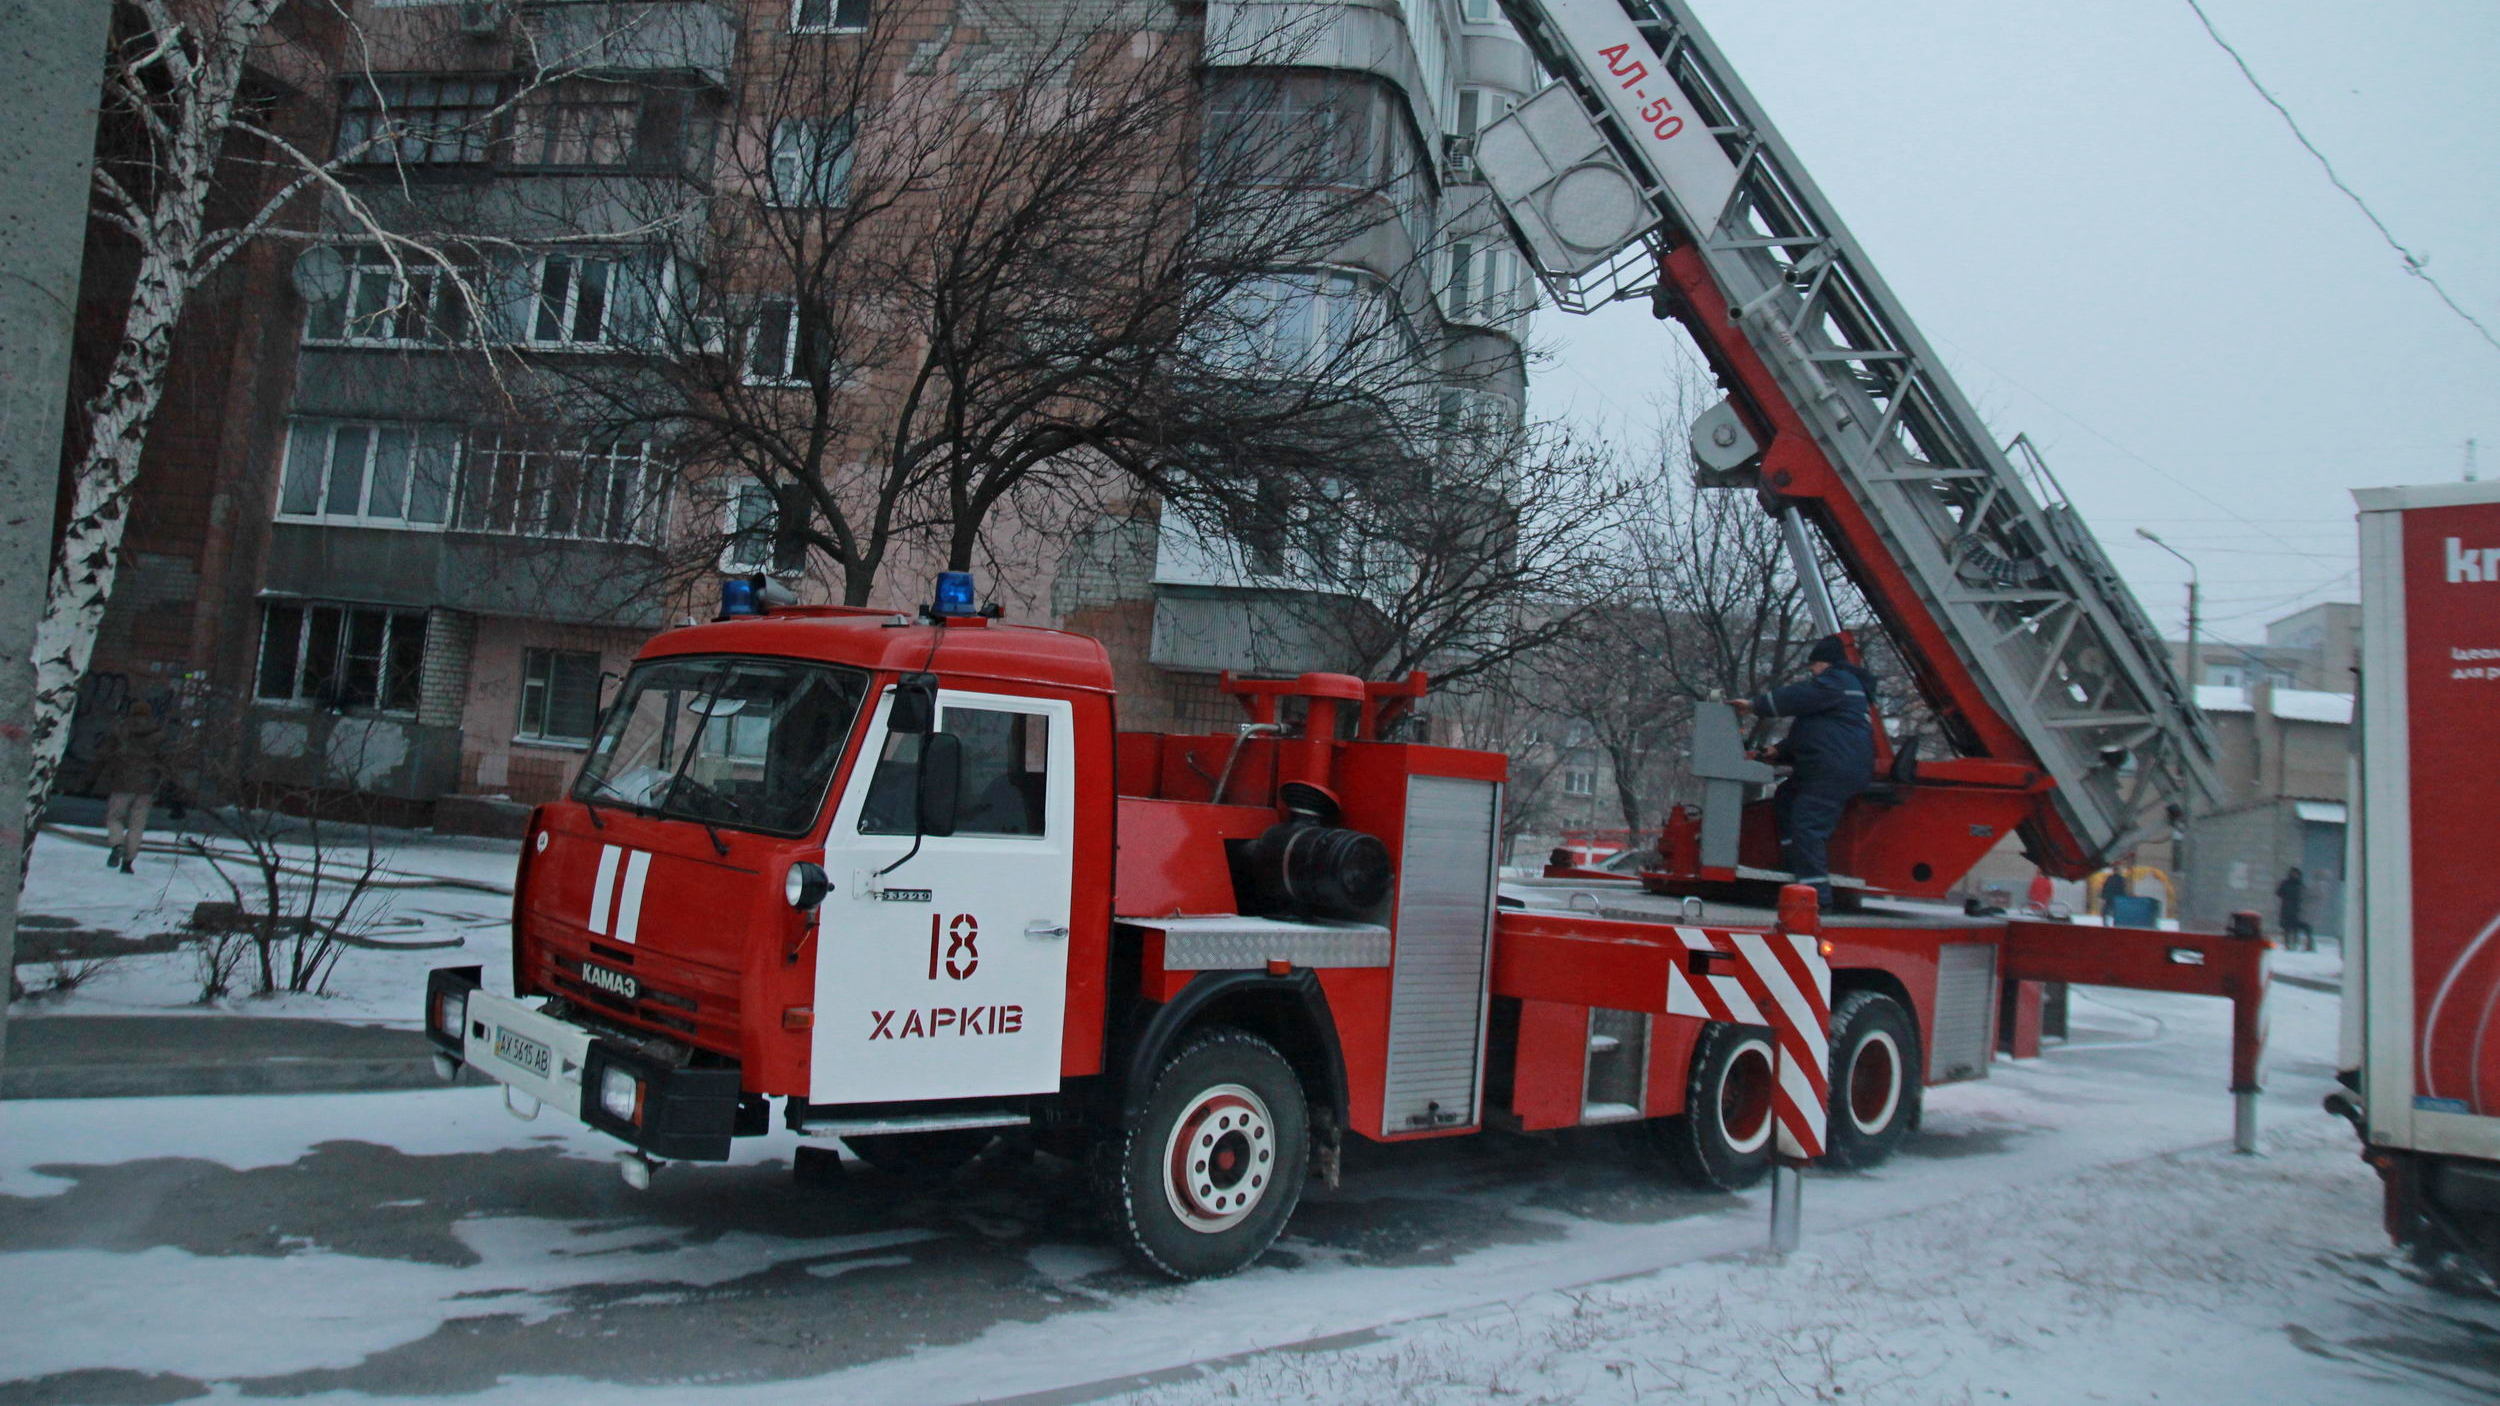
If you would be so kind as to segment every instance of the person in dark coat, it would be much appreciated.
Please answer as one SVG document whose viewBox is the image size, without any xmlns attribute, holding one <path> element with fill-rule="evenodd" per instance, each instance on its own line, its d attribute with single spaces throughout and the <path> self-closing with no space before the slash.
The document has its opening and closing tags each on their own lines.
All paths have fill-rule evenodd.
<svg viewBox="0 0 2500 1406">
<path fill-rule="evenodd" d="M 1795 882 L 1813 886 L 1825 907 L 1832 901 L 1827 846 L 1849 800 L 1872 785 L 1874 753 L 1872 706 L 1875 690 L 1873 675 L 1848 659 L 1845 642 L 1838 635 L 1821 638 L 1808 649 L 1808 678 L 1734 703 L 1740 713 L 1792 719 L 1786 737 L 1757 756 L 1792 770 L 1772 801 L 1785 865 Z"/>
<path fill-rule="evenodd" d="M 2131 855 L 2119 863 L 2111 866 L 2106 873 L 2099 891 L 2102 913 L 2107 915 L 2112 900 L 2133 897 L 2132 886 L 2129 870 L 2134 861 Z"/>
<path fill-rule="evenodd" d="M 97 754 L 97 785 L 107 793 L 105 824 L 108 866 L 129 874 L 141 844 L 156 793 L 168 777 L 166 730 L 149 703 L 138 700 L 116 724 Z"/>
<path fill-rule="evenodd" d="M 2279 928 L 2288 949 L 2295 950 L 2314 950 L 2314 936 L 2305 920 L 2305 880 L 2301 869 L 2295 865 L 2278 884 L 2275 891 L 2278 901 Z"/>
</svg>

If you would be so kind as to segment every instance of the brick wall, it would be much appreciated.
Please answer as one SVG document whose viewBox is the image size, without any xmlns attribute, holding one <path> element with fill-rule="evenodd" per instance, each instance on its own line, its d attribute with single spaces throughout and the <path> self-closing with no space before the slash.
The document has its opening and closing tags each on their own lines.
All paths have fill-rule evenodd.
<svg viewBox="0 0 2500 1406">
<path fill-rule="evenodd" d="M 428 613 L 425 656 L 421 668 L 418 716 L 422 724 L 457 727 L 462 725 L 471 675 L 471 665 L 477 634 L 476 616 L 436 608 Z"/>
<path fill-rule="evenodd" d="M 523 739 L 517 736 L 525 656 L 530 648 L 596 651 L 603 671 L 622 674 L 648 635 L 643 631 L 570 626 L 498 616 L 477 616 L 460 718 L 462 729 L 461 789 L 476 794 L 508 796 L 517 801 L 533 804 L 559 798 L 584 755 L 580 746 Z M 602 701 L 613 701 L 614 682 L 604 685 Z"/>
</svg>

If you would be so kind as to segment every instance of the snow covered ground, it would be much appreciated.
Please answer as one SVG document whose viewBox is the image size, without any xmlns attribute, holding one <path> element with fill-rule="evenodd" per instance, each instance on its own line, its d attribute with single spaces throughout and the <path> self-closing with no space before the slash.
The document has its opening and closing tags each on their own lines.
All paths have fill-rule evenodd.
<svg viewBox="0 0 2500 1406">
<path fill-rule="evenodd" d="M 608 1164 L 613 1146 L 555 1117 L 513 1122 L 490 1091 L 0 1104 L 0 1401 L 334 1394 L 357 1398 L 778 1403 L 1000 1400 L 1413 1400 L 2335 1401 L 2487 1400 L 2500 1391 L 2500 1306 L 2441 1297 L 2408 1279 L 2378 1233 L 2376 1186 L 2345 1129 L 2316 1110 L 2331 1070 L 2334 997 L 2304 985 L 2278 984 L 2264 1158 L 2228 1155 L 2227 1010 L 2219 1003 L 2136 993 L 2080 992 L 2069 1046 L 1931 1095 L 1927 1125 L 1883 1170 L 1808 1178 L 1806 1248 L 1784 1264 L 1760 1263 L 1765 1201 L 1682 1192 L 1609 1138 L 1491 1138 L 1353 1151 L 1344 1187 L 1313 1192 L 1275 1252 L 1235 1279 L 1176 1288 L 1126 1271 L 1089 1225 L 1083 1180 L 1065 1164 L 984 1165 L 948 1184 L 905 1184 L 857 1170 L 832 1189 L 795 1185 L 787 1134 L 743 1142 L 730 1166 L 667 1168 L 649 1194 L 626 1191 Z M 2332 984 L 2330 953 L 2290 960 L 2307 983 Z"/>
<path fill-rule="evenodd" d="M 1302 1400 L 1472 1402 L 1497 1394 L 1532 1402 L 1745 1401 L 2315 1402 L 2490 1401 L 2500 1390 L 2500 1311 L 2441 1297 L 2399 1273 L 2368 1210 L 2376 1187 L 2345 1128 L 2312 1120 L 2276 1135 L 2259 1161 L 2210 1147 L 2107 1166 L 2043 1184 L 2011 1187 L 1816 1238 L 1784 1264 L 1743 1256 L 1687 1264 L 1658 1274 L 1532 1296 L 1388 1331 L 1375 1341 L 1326 1352 L 1267 1352 L 1131 1398 L 1146 1403 Z"/>
<path fill-rule="evenodd" d="M 349 949 L 335 969 L 326 995 L 236 996 L 207 1007 L 199 1004 L 198 960 L 191 951 L 138 952 L 118 957 L 73 993 L 18 1004 L 11 1017 L 112 1014 L 300 1016 L 361 1023 L 415 1026 L 426 970 L 439 965 L 478 963 L 497 969 L 507 961 L 511 885 L 519 847 L 515 843 L 389 831 L 378 852 L 383 871 L 364 910 L 373 919 L 362 935 L 378 946 Z M 157 829 L 129 875 L 106 868 L 100 833 L 90 827 L 48 825 L 37 844 L 22 903 L 28 931 L 39 938 L 46 925 L 113 934 L 137 948 L 152 936 L 180 932 L 198 903 L 232 898 L 210 861 L 181 847 L 170 833 Z M 226 853 L 240 853 L 235 841 L 212 832 L 192 836 Z M 47 967 L 21 964 L 21 979 L 31 988 L 45 984 Z M 328 862 L 361 869 L 362 849 Z M 237 875 L 253 873 L 247 859 L 228 865 Z"/>
</svg>

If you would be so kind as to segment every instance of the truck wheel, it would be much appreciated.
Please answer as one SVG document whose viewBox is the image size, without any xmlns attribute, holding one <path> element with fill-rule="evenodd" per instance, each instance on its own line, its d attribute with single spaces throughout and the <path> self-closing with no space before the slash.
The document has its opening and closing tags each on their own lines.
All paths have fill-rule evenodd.
<svg viewBox="0 0 2500 1406">
<path fill-rule="evenodd" d="M 1769 1033 L 1759 1029 L 1714 1022 L 1706 1026 L 1696 1043 L 1689 1067 L 1685 1114 L 1648 1124 L 1679 1178 L 1695 1188 L 1735 1191 L 1754 1185 L 1767 1170 L 1774 1128 L 1775 1052 Z"/>
<path fill-rule="evenodd" d="M 1922 1091 L 1916 1027 L 1908 1012 L 1894 998 L 1873 990 L 1851 991 L 1836 1004 L 1831 1023 L 1830 1106 L 1827 1121 L 1825 1162 L 1843 1168 L 1871 1168 L 1886 1160 L 1917 1121 Z"/>
<path fill-rule="evenodd" d="M 882 1173 L 909 1180 L 941 1180 L 951 1176 L 984 1152 L 996 1135 L 993 1129 L 953 1129 L 941 1131 L 846 1137 L 843 1141 L 864 1161 Z"/>
<path fill-rule="evenodd" d="M 1105 1148 L 1104 1189 L 1114 1233 L 1139 1264 L 1173 1278 L 1187 1280 L 1230 1274 L 1252 1261 L 1274 1241 L 1298 1202 L 1308 1164 L 1308 1113 L 1301 1085 L 1293 1069 L 1271 1045 L 1243 1031 L 1220 1027 L 1194 1038 L 1163 1064 L 1138 1125 L 1111 1139 Z"/>
</svg>

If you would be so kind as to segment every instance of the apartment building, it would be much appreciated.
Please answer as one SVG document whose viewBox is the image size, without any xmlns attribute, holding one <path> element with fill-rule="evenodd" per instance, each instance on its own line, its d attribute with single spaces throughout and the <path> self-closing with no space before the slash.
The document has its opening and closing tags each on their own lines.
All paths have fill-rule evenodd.
<svg viewBox="0 0 2500 1406">
<path fill-rule="evenodd" d="M 1256 41 L 1219 47 L 1207 84 L 1210 107 L 1262 112 L 1280 122 L 1325 112 L 1355 135 L 1344 160 L 1349 179 L 1368 180 L 1385 210 L 1375 229 L 1335 251 L 1324 268 L 1279 271 L 1274 298 L 1287 354 L 1370 317 L 1409 324 L 1440 364 L 1439 413 L 1455 422 L 1517 424 L 1525 414 L 1524 323 L 1535 302 L 1535 283 L 1470 159 L 1473 136 L 1541 85 L 1536 65 L 1492 0 L 1339 0 L 1334 3 L 1213 3 L 1207 14 L 1211 33 L 1292 36 L 1282 52 Z M 1110 644 L 1127 686 L 1123 717 L 1142 727 L 1230 727 L 1239 709 L 1215 687 L 1221 672 L 1269 674 L 1362 667 L 1362 626 L 1374 613 L 1360 580 L 1321 561 L 1344 544 L 1288 534 L 1217 539 L 1175 516 L 1113 516 L 1065 562 L 1054 583 L 1052 614 Z"/>
<path fill-rule="evenodd" d="M 716 212 L 739 199 L 770 209 L 841 206 L 853 180 L 853 130 L 842 113 L 782 115 L 794 64 L 836 62 L 873 31 L 894 42 L 889 66 L 854 81 L 886 88 L 954 45 L 987 43 L 1031 7 L 989 0 L 354 0 L 353 40 L 289 108 L 344 158 L 323 246 L 266 250 L 195 335 L 256 349 L 206 394 L 169 402 L 159 443 L 199 445 L 216 510 L 169 516 L 160 506 L 195 488 L 154 474 L 142 485 L 135 559 L 111 606 L 104 678 L 165 676 L 239 709 L 256 774 L 381 798 L 422 819 L 445 797 L 552 798 L 574 768 L 611 680 L 649 633 L 707 609 L 723 571 L 768 570 L 805 598 L 841 599 L 842 581 L 776 524 L 776 495 L 692 470 L 655 409 L 683 387 L 626 369 L 588 394 L 583 368 L 632 368 L 656 340 L 735 366 L 742 386 L 800 387 L 802 364 L 838 335 L 739 270 Z M 1409 327 L 1427 382 L 1446 369 L 1443 415 L 1517 423 L 1525 400 L 1519 338 L 1532 284 L 1466 159 L 1469 136 L 1534 86 L 1534 66 L 1490 0 L 1384 0 L 1193 7 L 1100 0 L 1101 24 L 1125 32 L 1291 33 L 1290 46 L 1208 47 L 1207 107 L 1327 125 L 1382 220 L 1320 261 L 1274 271 L 1267 344 L 1291 354 L 1368 315 Z M 1232 721 L 1214 680 L 1222 669 L 1290 672 L 1342 664 L 1342 646 L 1310 620 L 1367 609 L 1361 592 L 1310 570 L 1309 542 L 1213 537 L 1134 495 L 1043 550 L 993 550 L 999 597 L 1107 640 L 1130 690 L 1131 725 Z M 925 540 L 900 542 L 869 602 L 908 608 L 936 555 Z M 158 558 L 216 562 L 215 591 Z M 864 358 L 842 394 L 877 395 L 876 366 Z M 166 625 L 178 607 L 196 622 L 178 638 Z"/>
</svg>

